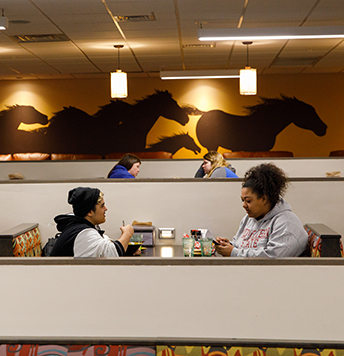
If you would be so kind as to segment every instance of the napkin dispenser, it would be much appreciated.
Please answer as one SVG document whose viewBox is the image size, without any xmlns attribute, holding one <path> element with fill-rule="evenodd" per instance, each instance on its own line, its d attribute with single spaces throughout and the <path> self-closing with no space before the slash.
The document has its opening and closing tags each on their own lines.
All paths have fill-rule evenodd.
<svg viewBox="0 0 344 356">
<path fill-rule="evenodd" d="M 155 245 L 155 226 L 151 225 L 152 226 L 134 225 L 133 224 L 134 230 L 134 234 L 142 234 L 143 236 L 143 246 L 147 246 L 150 247 Z"/>
</svg>

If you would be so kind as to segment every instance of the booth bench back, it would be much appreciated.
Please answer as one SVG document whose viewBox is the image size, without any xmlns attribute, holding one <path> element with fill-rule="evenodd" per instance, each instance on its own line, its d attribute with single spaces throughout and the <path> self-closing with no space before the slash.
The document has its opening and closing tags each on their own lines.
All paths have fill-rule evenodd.
<svg viewBox="0 0 344 356">
<path fill-rule="evenodd" d="M 38 257 L 42 255 L 41 235 L 38 227 L 38 223 L 23 223 L 1 233 L 0 234 L 0 256 L 3 257 L 13 256 L 16 257 Z"/>
<path fill-rule="evenodd" d="M 334 231 L 324 224 L 319 223 L 317 224 L 306 224 L 304 227 L 308 235 L 308 239 L 309 257 L 343 257 L 343 248 L 341 240 L 341 235 Z"/>
</svg>

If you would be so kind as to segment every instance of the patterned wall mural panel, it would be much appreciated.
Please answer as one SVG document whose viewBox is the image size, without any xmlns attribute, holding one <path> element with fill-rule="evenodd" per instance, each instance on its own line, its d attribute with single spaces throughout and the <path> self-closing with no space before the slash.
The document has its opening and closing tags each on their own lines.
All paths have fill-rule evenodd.
<svg viewBox="0 0 344 356">
<path fill-rule="evenodd" d="M 214 346 L 210 347 L 204 346 L 169 346 L 157 345 L 157 356 L 344 356 L 344 350 L 340 349 L 323 349 L 289 348 L 265 347 L 229 347 L 223 346 L 224 347 Z"/>
<path fill-rule="evenodd" d="M 26 344 L 9 345 L 3 344 L 0 347 L 0 356 L 74 356 L 156 356 L 156 351 L 155 346 L 140 346 L 118 345 L 56 345 L 52 344 L 48 345 Z"/>
<path fill-rule="evenodd" d="M 50 117 L 31 106 L 13 105 L 0 112 L 0 154 L 11 154 L 19 152 L 36 152 L 68 154 L 98 154 L 103 155 L 118 152 L 166 151 L 174 155 L 182 150 L 196 158 L 201 158 L 203 154 L 210 150 L 229 151 L 273 151 L 277 135 L 292 123 L 301 130 L 308 130 L 320 137 L 326 134 L 327 126 L 318 115 L 314 107 L 294 97 L 281 96 L 277 98 L 260 98 L 257 105 L 245 107 L 247 115 L 235 115 L 215 108 L 206 112 L 200 110 L 191 103 L 180 105 L 169 91 L 157 90 L 131 104 L 121 100 L 111 100 L 108 104 L 101 106 L 97 112 L 90 114 L 79 108 L 71 106 L 65 107 Z M 157 129 L 160 121 L 164 121 L 164 131 Z"/>
<path fill-rule="evenodd" d="M 344 349 L 338 349 L 300 348 L 256 347 L 212 346 L 174 346 L 168 345 L 146 346 L 114 345 L 57 345 L 51 344 L 47 345 L 29 344 L 0 344 L 0 356 L 95 356 L 344 356 Z"/>
</svg>

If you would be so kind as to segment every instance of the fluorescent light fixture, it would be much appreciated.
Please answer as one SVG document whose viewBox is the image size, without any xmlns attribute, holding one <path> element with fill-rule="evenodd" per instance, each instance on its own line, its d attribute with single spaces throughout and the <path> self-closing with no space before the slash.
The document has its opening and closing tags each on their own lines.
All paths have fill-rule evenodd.
<svg viewBox="0 0 344 356">
<path fill-rule="evenodd" d="M 270 39 L 277 40 L 300 39 L 313 39 L 336 38 L 344 38 L 344 26 L 327 26 L 309 27 L 285 27 L 263 28 L 237 28 L 215 29 L 208 29 L 198 28 L 198 39 L 201 41 L 234 41 L 238 40 L 242 41 L 253 40 L 266 40 Z"/>
<path fill-rule="evenodd" d="M 8 18 L 2 15 L 1 17 L 0 15 L 0 30 L 6 30 L 8 27 Z"/>
<path fill-rule="evenodd" d="M 207 79 L 230 78 L 239 78 L 239 70 L 191 70 L 189 71 L 160 71 L 160 78 L 164 80 L 183 79 Z"/>
</svg>

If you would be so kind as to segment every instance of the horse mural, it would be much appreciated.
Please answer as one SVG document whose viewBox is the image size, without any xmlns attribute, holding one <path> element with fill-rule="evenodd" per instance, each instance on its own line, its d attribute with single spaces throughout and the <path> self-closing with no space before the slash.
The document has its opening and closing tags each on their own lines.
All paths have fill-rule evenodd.
<svg viewBox="0 0 344 356">
<path fill-rule="evenodd" d="M 98 154 L 101 150 L 101 137 L 100 137 L 98 120 L 94 117 L 79 109 L 72 106 L 69 106 L 58 112 L 56 112 L 50 121 L 50 125 L 44 130 L 44 136 L 41 140 L 42 149 L 46 152 L 51 153 L 57 153 L 90 154 Z"/>
<path fill-rule="evenodd" d="M 261 103 L 246 108 L 250 114 L 246 116 L 232 115 L 219 110 L 214 110 L 204 113 L 198 121 L 196 128 L 196 134 L 200 144 L 210 150 L 218 150 L 219 146 L 235 151 L 268 151 L 272 149 L 275 143 L 276 137 L 282 130 L 292 123 L 301 128 L 312 131 L 319 136 L 324 136 L 326 133 L 327 126 L 320 118 L 312 106 L 297 99 L 281 95 L 281 98 L 261 98 Z"/>
<path fill-rule="evenodd" d="M 167 91 L 156 91 L 155 93 L 144 98 L 138 101 L 133 105 L 119 100 L 111 100 L 109 104 L 103 106 L 94 115 L 90 115 L 84 111 L 71 106 L 65 107 L 51 118 L 49 126 L 41 131 L 34 146 L 37 151 L 53 153 L 96 154 L 104 154 L 115 152 L 136 152 L 145 150 L 147 134 L 160 116 L 179 122 L 181 125 L 185 125 L 189 119 L 187 115 L 172 97 L 171 93 Z M 26 152 L 32 151 L 32 147 L 26 147 Z"/>
<path fill-rule="evenodd" d="M 41 113 L 31 106 L 17 105 L 7 106 L 7 109 L 0 111 L 0 131 L 1 135 L 0 146 L 0 154 L 6 154 L 18 152 L 28 152 L 27 147 L 35 147 L 36 139 L 36 134 L 40 131 L 38 130 L 27 132 L 17 129 L 21 123 L 47 125 L 49 122 L 47 116 Z"/>
<path fill-rule="evenodd" d="M 149 95 L 132 105 L 118 101 L 112 101 L 108 104 L 102 107 L 94 116 L 98 119 L 101 124 L 102 130 L 102 140 L 104 153 L 119 152 L 137 152 L 145 150 L 146 142 L 146 136 L 160 116 L 170 120 L 174 120 L 184 126 L 189 120 L 188 116 L 172 97 L 171 92 L 156 90 L 153 94 Z"/>
<path fill-rule="evenodd" d="M 173 155 L 179 150 L 184 147 L 185 148 L 192 151 L 196 154 L 200 153 L 201 151 L 200 147 L 196 144 L 193 138 L 187 133 L 182 133 L 178 134 L 174 134 L 170 136 L 163 136 L 159 137 L 159 141 L 153 144 L 149 145 L 145 151 L 149 151 L 153 152 L 160 151 L 164 151 L 172 153 Z"/>
</svg>

